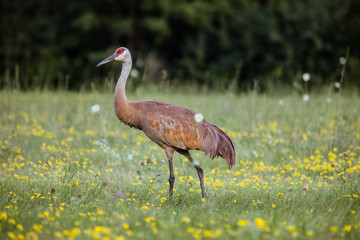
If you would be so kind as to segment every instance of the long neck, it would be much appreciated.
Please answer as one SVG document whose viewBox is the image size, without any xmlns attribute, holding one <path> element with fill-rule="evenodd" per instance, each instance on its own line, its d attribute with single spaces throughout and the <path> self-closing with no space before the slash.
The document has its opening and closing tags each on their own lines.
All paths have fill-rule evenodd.
<svg viewBox="0 0 360 240">
<path fill-rule="evenodd" d="M 124 62 L 122 66 L 122 69 L 121 74 L 117 82 L 115 90 L 114 99 L 115 106 L 119 104 L 122 104 L 127 103 L 127 99 L 126 97 L 125 90 L 127 79 L 131 70 L 132 66 L 132 62 L 131 61 L 129 62 Z"/>
<path fill-rule="evenodd" d="M 114 98 L 114 102 L 115 112 L 120 121 L 124 121 L 125 114 L 128 112 L 129 102 L 126 97 L 125 90 L 127 79 L 131 70 L 132 65 L 132 61 L 130 60 L 131 61 L 124 62 L 122 66 L 122 69 L 121 74 L 117 82 L 115 90 Z"/>
</svg>

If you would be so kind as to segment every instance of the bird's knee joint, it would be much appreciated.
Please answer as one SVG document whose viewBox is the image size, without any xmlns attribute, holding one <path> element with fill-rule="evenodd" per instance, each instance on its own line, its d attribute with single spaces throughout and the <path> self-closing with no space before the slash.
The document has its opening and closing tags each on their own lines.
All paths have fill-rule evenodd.
<svg viewBox="0 0 360 240">
<path fill-rule="evenodd" d="M 169 178 L 169 183 L 174 183 L 175 179 L 175 178 L 176 177 L 172 176 L 170 177 Z"/>
<path fill-rule="evenodd" d="M 199 173 L 203 173 L 203 169 L 197 165 L 194 165 L 194 166 Z"/>
</svg>

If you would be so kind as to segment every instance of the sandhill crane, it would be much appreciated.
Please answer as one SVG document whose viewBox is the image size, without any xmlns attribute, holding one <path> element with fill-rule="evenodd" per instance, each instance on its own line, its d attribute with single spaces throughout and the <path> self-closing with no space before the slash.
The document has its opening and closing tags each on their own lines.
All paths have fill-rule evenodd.
<svg viewBox="0 0 360 240">
<path fill-rule="evenodd" d="M 116 115 L 119 120 L 129 126 L 143 131 L 148 138 L 164 149 L 168 160 L 170 173 L 169 182 L 170 186 L 169 191 L 169 199 L 172 199 L 173 187 L 175 179 L 173 165 L 173 155 L 175 151 L 184 156 L 191 162 L 197 171 L 200 183 L 202 194 L 202 198 L 205 198 L 203 170 L 194 162 L 188 150 L 202 150 L 205 154 L 209 154 L 212 159 L 219 156 L 225 159 L 230 169 L 235 165 L 235 151 L 234 146 L 231 140 L 221 129 L 204 119 L 195 119 L 196 112 L 182 107 L 161 102 L 148 100 L 131 102 L 126 97 L 125 90 L 126 82 L 132 67 L 132 59 L 129 49 L 122 47 L 116 49 L 113 54 L 98 64 L 97 67 L 101 65 L 115 60 L 123 63 L 121 74 L 116 85 L 114 97 L 114 106 Z"/>
</svg>

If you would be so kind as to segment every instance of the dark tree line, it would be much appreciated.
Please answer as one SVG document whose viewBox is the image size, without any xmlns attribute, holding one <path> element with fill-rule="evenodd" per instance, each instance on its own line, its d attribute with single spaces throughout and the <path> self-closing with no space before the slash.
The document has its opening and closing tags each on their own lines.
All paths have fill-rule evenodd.
<svg viewBox="0 0 360 240">
<path fill-rule="evenodd" d="M 309 72 L 312 77 L 312 82 L 319 85 L 335 81 L 342 66 L 339 62 L 339 57 L 345 57 L 347 47 L 350 51 L 347 60 L 347 82 L 359 86 L 360 62 L 360 47 L 358 43 L 360 36 L 360 0 L 308 0 L 300 1 L 278 0 L 134 0 L 121 1 L 111 0 L 76 1 L 72 0 L 55 1 L 36 0 L 2 0 L 1 5 L 0 87 L 12 86 L 16 85 L 25 89 L 44 86 L 53 87 L 64 85 L 70 89 L 78 89 L 92 81 L 99 81 L 106 76 L 115 76 L 120 65 L 110 65 L 100 71 L 94 66 L 118 46 L 126 46 L 131 50 L 134 60 L 134 68 L 138 69 L 141 75 L 133 81 L 149 81 L 160 83 L 166 80 L 175 82 L 196 83 L 210 87 L 234 87 L 245 89 L 253 84 L 255 79 L 264 88 L 276 84 L 290 84 L 305 72 Z"/>
</svg>

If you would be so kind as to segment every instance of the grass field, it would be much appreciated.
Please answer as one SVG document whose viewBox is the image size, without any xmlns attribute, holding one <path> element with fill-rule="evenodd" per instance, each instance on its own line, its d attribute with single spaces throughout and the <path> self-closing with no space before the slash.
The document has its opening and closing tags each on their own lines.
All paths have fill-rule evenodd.
<svg viewBox="0 0 360 240">
<path fill-rule="evenodd" d="M 164 152 L 139 131 L 130 128 L 118 122 L 113 111 L 112 93 L 27 92 L 29 93 L 2 91 L 0 95 L 0 239 L 360 239 L 360 101 L 359 96 L 311 95 L 307 102 L 300 95 L 276 96 L 258 95 L 254 93 L 238 96 L 230 94 L 195 94 L 189 95 L 172 92 L 133 93 L 127 97 L 132 100 L 154 99 L 188 107 L 203 114 L 207 120 L 223 128 L 233 140 L 237 153 L 236 165 L 231 171 L 227 170 L 227 163 L 222 159 L 211 160 L 200 152 L 192 152 L 193 157 L 204 170 L 207 201 L 202 201 L 196 170 L 181 156 L 175 154 L 175 192 L 172 201 L 168 201 L 168 164 Z M 89 110 L 98 103 L 100 109 Z"/>
</svg>

